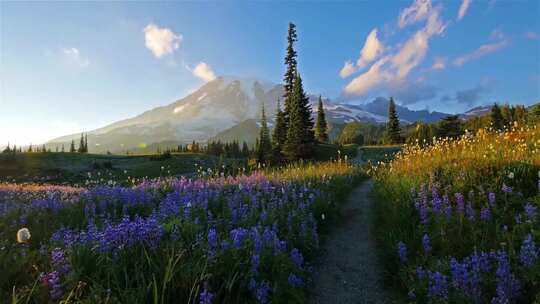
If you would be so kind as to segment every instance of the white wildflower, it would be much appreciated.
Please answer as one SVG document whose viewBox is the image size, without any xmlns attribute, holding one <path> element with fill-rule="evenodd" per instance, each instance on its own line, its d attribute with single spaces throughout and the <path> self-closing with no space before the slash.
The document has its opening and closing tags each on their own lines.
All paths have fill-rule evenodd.
<svg viewBox="0 0 540 304">
<path fill-rule="evenodd" d="M 18 230 L 17 235 L 17 242 L 20 243 L 25 243 L 29 241 L 31 237 L 31 236 L 30 232 L 28 228 L 22 228 Z"/>
</svg>

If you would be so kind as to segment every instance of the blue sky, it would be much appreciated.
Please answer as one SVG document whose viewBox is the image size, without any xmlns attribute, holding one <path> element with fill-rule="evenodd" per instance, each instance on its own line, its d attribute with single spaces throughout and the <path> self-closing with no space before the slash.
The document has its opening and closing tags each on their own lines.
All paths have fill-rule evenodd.
<svg viewBox="0 0 540 304">
<path fill-rule="evenodd" d="M 480 104 L 502 102 L 531 104 L 540 100 L 540 2 L 536 1 L 410 1 L 317 2 L 134 2 L 34 3 L 0 2 L 0 144 L 9 141 L 20 144 L 39 143 L 60 135 L 93 129 L 114 121 L 132 116 L 154 107 L 167 104 L 186 95 L 217 75 L 239 75 L 280 82 L 284 71 L 283 59 L 288 21 L 293 21 L 298 27 L 299 68 L 309 93 L 322 94 L 333 99 L 354 103 L 366 102 L 377 96 L 395 96 L 398 102 L 413 108 L 458 112 Z"/>
</svg>

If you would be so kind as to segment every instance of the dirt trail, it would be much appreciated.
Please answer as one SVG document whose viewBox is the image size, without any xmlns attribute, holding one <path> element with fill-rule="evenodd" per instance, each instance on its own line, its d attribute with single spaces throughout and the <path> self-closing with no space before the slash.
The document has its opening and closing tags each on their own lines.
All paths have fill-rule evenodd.
<svg viewBox="0 0 540 304">
<path fill-rule="evenodd" d="M 380 272 L 376 259 L 376 249 L 374 240 L 370 233 L 370 201 L 368 196 L 372 186 L 372 181 L 366 181 L 352 191 L 347 201 L 342 207 L 342 221 L 331 233 L 328 240 L 324 243 L 323 254 L 315 274 L 313 294 L 310 303 L 350 304 L 361 303 L 391 303 L 382 287 Z"/>
</svg>

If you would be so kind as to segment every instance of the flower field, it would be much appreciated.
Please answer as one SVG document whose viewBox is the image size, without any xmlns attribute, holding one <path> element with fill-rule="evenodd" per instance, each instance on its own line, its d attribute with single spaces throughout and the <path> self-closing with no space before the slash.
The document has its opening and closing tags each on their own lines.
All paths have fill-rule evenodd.
<svg viewBox="0 0 540 304">
<path fill-rule="evenodd" d="M 540 127 L 522 127 L 515 125 L 512 129 L 499 132 L 481 130 L 474 134 L 467 133 L 458 140 L 442 139 L 427 147 L 407 146 L 392 162 L 374 167 L 372 173 L 376 180 L 375 193 L 376 200 L 374 225 L 383 248 L 382 260 L 388 271 L 388 281 L 403 290 L 409 302 L 428 303 L 532 303 L 540 300 L 540 215 Z"/>
<path fill-rule="evenodd" d="M 177 302 L 186 303 L 235 303 L 304 302 L 311 273 L 310 263 L 317 254 L 320 232 L 337 214 L 336 204 L 362 176 L 358 168 L 343 162 L 333 162 L 250 174 L 228 177 L 217 174 L 196 179 L 163 178 L 139 181 L 131 187 L 100 185 L 84 188 L 53 186 L 0 184 L 0 298 L 16 303 L 151 303 Z"/>
</svg>

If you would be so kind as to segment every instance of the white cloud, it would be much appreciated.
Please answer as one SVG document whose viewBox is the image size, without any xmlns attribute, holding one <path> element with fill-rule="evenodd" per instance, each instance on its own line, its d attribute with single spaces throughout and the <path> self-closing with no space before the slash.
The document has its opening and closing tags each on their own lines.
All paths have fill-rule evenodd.
<svg viewBox="0 0 540 304">
<path fill-rule="evenodd" d="M 397 83 L 402 83 L 406 78 L 410 71 L 419 65 L 424 59 L 429 48 L 429 40 L 433 37 L 444 33 L 445 26 L 440 19 L 440 8 L 432 8 L 430 1 L 424 1 L 416 0 L 412 6 L 403 10 L 400 15 L 400 24 L 406 25 L 411 24 L 420 20 L 426 20 L 425 25 L 406 40 L 404 44 L 389 49 L 394 49 L 395 51 L 378 60 L 370 67 L 368 71 L 355 78 L 345 87 L 344 92 L 348 95 L 361 95 L 383 84 L 391 86 Z"/>
<path fill-rule="evenodd" d="M 465 15 L 469 7 L 472 0 L 463 0 L 459 8 L 458 15 L 458 20 L 461 20 Z"/>
<path fill-rule="evenodd" d="M 208 82 L 213 80 L 217 77 L 216 76 L 214 72 L 210 66 L 206 63 L 204 62 L 200 62 L 192 71 L 193 75 L 203 80 Z"/>
<path fill-rule="evenodd" d="M 379 40 L 377 36 L 377 29 L 373 29 L 369 34 L 361 51 L 360 57 L 357 62 L 358 67 L 363 68 L 366 64 L 371 62 L 381 55 L 384 49 L 383 45 Z"/>
<path fill-rule="evenodd" d="M 346 61 L 344 65 L 339 74 L 341 78 L 345 78 L 351 75 L 357 71 L 357 69 L 353 63 L 349 61 Z"/>
<path fill-rule="evenodd" d="M 152 23 L 144 27 L 143 31 L 145 35 L 145 46 L 153 53 L 156 58 L 159 58 L 167 54 L 171 54 L 174 50 L 178 49 L 183 38 L 181 34 L 176 34 L 168 28 L 162 28 Z"/>
<path fill-rule="evenodd" d="M 426 19 L 428 17 L 429 13 L 432 9 L 431 0 L 416 0 L 411 6 L 406 8 L 401 11 L 398 20 L 398 24 L 400 28 L 407 26 Z"/>
<path fill-rule="evenodd" d="M 509 43 L 507 39 L 503 39 L 497 42 L 484 44 L 482 45 L 472 52 L 458 57 L 454 59 L 453 64 L 459 66 L 461 66 L 467 62 L 471 60 L 477 59 L 486 55 L 494 52 L 507 46 Z"/>
<path fill-rule="evenodd" d="M 382 67 L 389 59 L 389 57 L 385 57 L 375 62 L 369 70 L 353 79 L 344 89 L 345 93 L 349 95 L 359 95 L 363 93 L 389 79 L 389 76 Z"/>
<path fill-rule="evenodd" d="M 446 68 L 446 58 L 442 57 L 436 57 L 433 64 L 430 68 L 432 70 L 442 70 Z"/>
<path fill-rule="evenodd" d="M 70 48 L 66 48 L 62 49 L 62 52 L 66 57 L 69 61 L 69 62 L 81 67 L 87 67 L 90 63 L 90 62 L 87 58 L 83 58 L 80 53 L 80 51 L 76 48 L 72 47 Z"/>
</svg>

